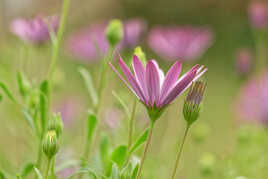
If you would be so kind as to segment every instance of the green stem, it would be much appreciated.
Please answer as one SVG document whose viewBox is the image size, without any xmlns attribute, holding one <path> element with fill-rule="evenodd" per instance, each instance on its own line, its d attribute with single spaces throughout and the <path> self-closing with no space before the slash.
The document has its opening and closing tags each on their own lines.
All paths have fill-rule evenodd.
<svg viewBox="0 0 268 179">
<path fill-rule="evenodd" d="M 175 179 L 176 174 L 178 166 L 179 166 L 179 163 L 183 149 L 186 139 L 190 126 L 191 125 L 187 125 L 187 127 L 185 131 L 183 139 L 180 147 L 179 148 L 177 155 L 176 160 L 172 174 L 172 177 L 170 178 Z"/>
<path fill-rule="evenodd" d="M 51 167 L 52 159 L 53 158 L 48 158 L 48 162 L 46 171 L 44 179 L 48 179 L 49 177 L 49 171 Z"/>
<path fill-rule="evenodd" d="M 40 137 L 39 141 L 40 140 L 38 148 L 37 160 L 36 165 L 39 170 L 40 168 L 40 167 L 42 160 L 42 140 Z"/>
<path fill-rule="evenodd" d="M 53 179 L 56 178 L 55 175 L 55 157 L 54 157 L 50 160 L 52 160 L 51 165 L 51 175 Z"/>
<path fill-rule="evenodd" d="M 141 161 L 138 171 L 136 178 L 137 179 L 139 179 L 141 175 L 142 169 L 147 153 L 149 147 L 151 142 L 152 134 L 154 126 L 154 122 L 151 122 L 151 123 L 148 136 L 145 147 L 143 153 L 141 160 Z"/>
</svg>

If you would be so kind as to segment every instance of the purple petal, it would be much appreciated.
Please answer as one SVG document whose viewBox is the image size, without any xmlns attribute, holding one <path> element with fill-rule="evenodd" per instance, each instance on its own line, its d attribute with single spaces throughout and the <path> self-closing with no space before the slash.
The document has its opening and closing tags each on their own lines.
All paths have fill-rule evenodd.
<svg viewBox="0 0 268 179">
<path fill-rule="evenodd" d="M 158 103 L 159 99 L 160 89 L 160 81 L 159 72 L 157 64 L 154 60 L 152 60 L 148 62 L 146 66 L 146 80 L 148 92 L 149 101 L 151 105 L 154 105 L 154 102 Z"/>
<path fill-rule="evenodd" d="M 179 95 L 186 89 L 193 80 L 195 78 L 198 66 L 199 65 L 196 65 L 188 72 L 180 78 L 175 87 L 171 90 L 170 91 L 166 98 L 165 98 L 161 104 L 162 105 L 168 105 L 170 103 Z"/>
<path fill-rule="evenodd" d="M 177 61 L 170 69 L 167 74 L 165 78 L 161 88 L 160 103 L 162 102 L 162 101 L 167 95 L 170 90 L 171 89 L 173 88 L 175 84 L 178 79 L 179 75 L 180 74 L 182 65 L 181 62 Z"/>
<path fill-rule="evenodd" d="M 147 91 L 145 75 L 145 69 L 142 63 L 136 55 L 134 55 L 133 58 L 132 64 L 135 76 L 138 83 L 142 90 L 146 100 L 148 100 L 148 96 Z"/>
<path fill-rule="evenodd" d="M 141 101 L 146 102 L 145 99 L 144 94 L 143 94 L 141 89 L 138 83 L 132 73 L 128 67 L 125 63 L 119 55 L 119 64 L 125 76 L 128 80 L 133 89 Z"/>
</svg>

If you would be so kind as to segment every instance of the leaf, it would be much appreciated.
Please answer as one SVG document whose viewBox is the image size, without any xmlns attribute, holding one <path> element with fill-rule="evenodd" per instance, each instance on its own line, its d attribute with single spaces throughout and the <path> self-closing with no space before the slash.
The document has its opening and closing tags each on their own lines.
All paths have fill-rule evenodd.
<svg viewBox="0 0 268 179">
<path fill-rule="evenodd" d="M 131 179 L 136 179 L 137 173 L 138 173 L 138 169 L 140 164 L 140 160 L 136 157 L 132 157 L 131 162 L 132 170 L 131 175 Z"/>
<path fill-rule="evenodd" d="M 43 179 L 43 178 L 39 170 L 35 167 L 34 166 L 34 170 L 37 176 L 37 179 Z"/>
<path fill-rule="evenodd" d="M 117 146 L 119 147 L 115 148 L 111 155 L 111 160 L 114 162 L 120 167 L 122 166 L 125 160 L 127 153 L 127 146 L 124 145 L 120 145 L 122 146 Z"/>
<path fill-rule="evenodd" d="M 91 140 L 94 132 L 95 130 L 95 129 L 97 122 L 97 118 L 95 114 L 90 112 L 88 118 L 88 140 Z"/>
<path fill-rule="evenodd" d="M 96 92 L 95 88 L 93 84 L 92 78 L 89 72 L 89 71 L 84 68 L 80 67 L 78 70 L 83 78 L 86 86 L 88 90 L 90 96 L 93 102 L 93 104 L 95 107 L 98 103 L 98 96 Z"/>
<path fill-rule="evenodd" d="M 42 133 L 44 133 L 45 129 L 46 131 L 47 115 L 47 110 L 48 112 L 47 105 L 47 100 L 46 96 L 42 93 L 41 92 L 39 101 L 40 105 L 39 103 L 40 107 L 40 118 L 42 130 Z"/>
<path fill-rule="evenodd" d="M 129 154 L 133 153 L 135 150 L 145 142 L 146 142 L 148 135 L 149 129 L 148 128 L 146 129 L 145 130 L 141 136 L 139 136 L 139 137 L 135 143 L 130 149 Z"/>
<path fill-rule="evenodd" d="M 87 173 L 89 175 L 87 176 L 92 176 L 93 178 L 94 179 L 98 179 L 97 175 L 96 174 L 93 170 L 89 169 L 83 169 L 85 170 L 80 170 L 74 173 L 70 176 L 69 175 L 68 179 L 72 179 L 73 177 L 78 175 Z"/>
<path fill-rule="evenodd" d="M 4 173 L 1 171 L 0 172 L 0 179 L 5 179 L 6 178 Z"/>
<path fill-rule="evenodd" d="M 22 96 L 24 97 L 28 94 L 31 87 L 30 83 L 29 82 L 21 72 L 18 72 L 17 75 L 17 81 L 19 89 L 19 91 L 21 95 Z"/>
<path fill-rule="evenodd" d="M 32 163 L 26 163 L 24 166 L 22 171 L 20 175 L 21 177 L 25 177 L 30 173 L 32 172 L 34 168 L 34 164 Z"/>
<path fill-rule="evenodd" d="M 102 135 L 100 141 L 99 151 L 100 155 L 101 164 L 104 171 L 108 172 L 110 163 L 109 156 L 109 141 L 107 136 L 106 135 Z"/>
<path fill-rule="evenodd" d="M 35 132 L 37 133 L 37 130 L 35 125 L 34 120 L 30 114 L 29 113 L 27 109 L 24 109 L 23 111 L 24 117 L 30 126 L 34 131 Z"/>
<path fill-rule="evenodd" d="M 0 94 L 0 102 L 1 102 L 3 98 L 2 94 Z"/>
<path fill-rule="evenodd" d="M 44 80 L 41 84 L 40 87 L 40 91 L 46 96 L 48 96 L 49 92 L 49 85 L 48 80 Z"/>
<path fill-rule="evenodd" d="M 113 179 L 119 179 L 119 170 L 117 165 L 115 164 L 113 164 L 111 176 L 110 178 Z"/>
<path fill-rule="evenodd" d="M 17 103 L 17 102 L 14 97 L 13 97 L 11 93 L 3 82 L 0 82 L 0 89 L 1 87 L 3 91 L 9 98 L 9 99 L 16 103 Z"/>
<path fill-rule="evenodd" d="M 130 113 L 128 108 L 127 105 L 119 95 L 114 91 L 112 91 L 113 96 L 117 99 L 119 103 L 122 107 L 124 110 L 125 114 L 129 117 L 131 117 L 129 115 Z"/>
</svg>

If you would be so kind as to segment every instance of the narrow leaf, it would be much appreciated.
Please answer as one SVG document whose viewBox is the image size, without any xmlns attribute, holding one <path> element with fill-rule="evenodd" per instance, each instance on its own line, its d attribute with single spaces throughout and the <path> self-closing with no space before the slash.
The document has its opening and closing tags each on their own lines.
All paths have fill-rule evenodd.
<svg viewBox="0 0 268 179">
<path fill-rule="evenodd" d="M 49 84 L 47 80 L 45 80 L 41 83 L 40 88 L 41 92 L 46 96 L 48 96 L 49 92 Z"/>
<path fill-rule="evenodd" d="M 88 120 L 88 140 L 91 140 L 97 123 L 97 118 L 95 114 L 91 113 L 89 113 Z"/>
<path fill-rule="evenodd" d="M 24 115 L 25 120 L 27 121 L 30 126 L 34 131 L 35 132 L 37 132 L 36 126 L 35 125 L 34 120 L 30 114 L 29 113 L 27 109 L 24 109 L 23 113 Z"/>
<path fill-rule="evenodd" d="M 93 84 L 92 78 L 89 72 L 89 71 L 84 68 L 80 67 L 78 70 L 83 78 L 87 88 L 90 96 L 93 102 L 93 104 L 95 107 L 98 103 L 98 96 L 96 92 L 95 88 Z"/>
<path fill-rule="evenodd" d="M 40 96 L 40 117 L 42 132 L 43 134 L 46 129 L 47 117 L 47 110 L 48 112 L 47 105 L 47 99 L 45 95 L 43 94 L 45 93 L 41 93 Z"/>
<path fill-rule="evenodd" d="M 22 171 L 20 175 L 21 177 L 25 177 L 30 173 L 32 172 L 34 168 L 34 164 L 32 163 L 26 163 L 24 166 Z"/>
<path fill-rule="evenodd" d="M 34 170 L 37 176 L 37 179 L 43 179 L 43 178 L 39 170 L 35 167 L 34 166 Z"/>
<path fill-rule="evenodd" d="M 127 153 L 127 146 L 124 145 L 120 145 L 122 146 L 117 146 L 119 147 L 115 148 L 111 155 L 111 160 L 114 162 L 120 167 L 122 166 L 125 160 Z"/>
<path fill-rule="evenodd" d="M 130 113 L 128 108 L 127 105 L 119 95 L 114 91 L 112 91 L 113 96 L 117 99 L 119 103 L 122 107 L 124 110 L 125 114 L 129 117 L 129 115 Z"/>
<path fill-rule="evenodd" d="M 19 91 L 21 95 L 21 96 L 25 97 L 28 93 L 30 89 L 30 85 L 31 86 L 29 82 L 21 72 L 18 72 L 17 75 L 17 81 L 19 89 Z"/>
<path fill-rule="evenodd" d="M 148 128 L 146 129 L 145 130 L 141 136 L 139 137 L 135 143 L 131 148 L 129 152 L 131 154 L 132 153 L 140 146 L 147 140 L 149 129 Z"/>
<path fill-rule="evenodd" d="M 9 99 L 16 103 L 17 103 L 15 99 L 12 95 L 11 93 L 3 82 L 0 82 L 0 89 L 1 87 L 3 91 L 9 98 Z"/>
</svg>

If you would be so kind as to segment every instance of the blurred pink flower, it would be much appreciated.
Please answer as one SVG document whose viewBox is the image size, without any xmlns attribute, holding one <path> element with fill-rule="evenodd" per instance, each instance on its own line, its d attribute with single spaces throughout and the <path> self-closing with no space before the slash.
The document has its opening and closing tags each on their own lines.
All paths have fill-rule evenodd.
<svg viewBox="0 0 268 179">
<path fill-rule="evenodd" d="M 82 109 L 81 108 L 82 104 L 81 103 L 78 99 L 73 97 L 74 98 L 71 98 L 63 99 L 57 102 L 53 107 L 53 111 L 61 113 L 61 115 L 64 125 L 67 126 L 71 123 L 73 122 L 74 118 L 78 116 Z"/>
<path fill-rule="evenodd" d="M 252 69 L 252 63 L 253 57 L 251 51 L 248 49 L 246 49 L 242 48 L 244 49 L 239 49 L 236 54 L 235 61 L 235 67 L 237 72 L 241 75 L 245 75 L 249 74 L 249 73 Z"/>
<path fill-rule="evenodd" d="M 132 48 L 136 47 L 140 41 L 142 37 L 145 33 L 147 27 L 146 22 L 140 19 L 131 19 L 129 20 L 124 22 L 124 35 L 122 47 Z"/>
<path fill-rule="evenodd" d="M 166 60 L 174 60 L 179 59 L 192 61 L 200 57 L 211 45 L 213 41 L 213 34 L 211 30 L 207 28 L 203 27 L 197 27 L 185 26 L 181 27 L 176 26 L 172 27 L 155 27 L 149 32 L 148 43 L 150 47 L 155 53 L 164 58 L 169 58 Z"/>
<path fill-rule="evenodd" d="M 208 70 L 202 66 L 196 65 L 189 71 L 181 77 L 179 78 L 182 66 L 181 62 L 178 61 L 173 65 L 165 76 L 162 70 L 158 66 L 157 62 L 154 60 L 147 61 L 146 68 L 135 54 L 132 63 L 134 75 L 124 61 L 119 56 L 119 64 L 123 73 L 127 80 L 124 79 L 111 63 L 109 64 L 115 72 L 119 77 L 126 85 L 137 97 L 148 109 L 155 109 L 160 110 L 170 104 L 171 102 L 191 85 L 193 81 L 197 80 L 200 77 Z"/>
<path fill-rule="evenodd" d="M 258 28 L 263 28 L 268 27 L 268 3 L 263 1 L 254 0 L 249 6 L 248 12 L 249 14 L 250 23 L 251 23 L 253 27 Z"/>
<path fill-rule="evenodd" d="M 108 50 L 109 45 L 106 39 L 105 32 L 107 23 L 98 23 L 92 25 L 88 28 L 83 29 L 77 32 L 73 33 L 67 42 L 67 46 L 68 50 L 72 55 L 80 60 L 87 61 L 91 61 L 93 62 L 102 59 L 102 56 L 105 56 Z M 124 22 L 124 37 L 121 43 L 117 46 L 117 50 L 124 48 L 132 48 L 136 46 L 140 40 L 143 33 L 145 32 L 146 26 L 145 22 L 139 19 L 132 19 Z"/>
<path fill-rule="evenodd" d="M 246 84 L 242 88 L 238 99 L 236 103 L 236 108 L 239 119 L 249 121 L 255 122 L 257 123 L 268 124 L 268 92 L 267 94 L 268 88 L 268 71 L 267 71 L 261 75 L 263 76 L 254 77 Z"/>
<path fill-rule="evenodd" d="M 108 126 L 109 127 L 113 129 L 115 129 L 119 127 L 120 125 L 120 120 L 121 120 L 123 116 L 121 111 L 119 109 L 115 108 L 108 108 L 110 109 L 106 110 L 104 118 L 105 120 L 105 122 Z"/>
<path fill-rule="evenodd" d="M 10 26 L 10 28 L 11 32 L 21 38 L 22 40 L 36 44 L 40 44 L 46 42 L 51 39 L 50 38 L 49 29 L 50 29 L 56 32 L 58 30 L 59 22 L 59 18 L 58 16 L 54 16 L 44 17 L 38 16 L 34 18 L 29 20 L 21 18 L 20 18 L 13 20 Z"/>
</svg>

